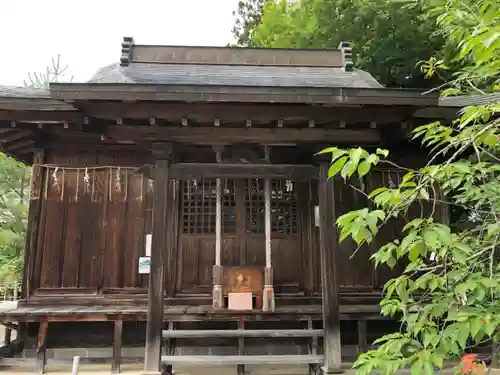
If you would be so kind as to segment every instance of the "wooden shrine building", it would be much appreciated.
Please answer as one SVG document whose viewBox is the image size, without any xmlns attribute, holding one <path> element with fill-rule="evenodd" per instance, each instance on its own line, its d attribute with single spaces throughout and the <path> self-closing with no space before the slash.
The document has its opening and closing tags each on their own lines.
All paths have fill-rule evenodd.
<svg viewBox="0 0 500 375">
<path fill-rule="evenodd" d="M 368 258 L 375 248 L 364 247 L 351 259 L 354 245 L 348 241 L 338 243 L 334 222 L 339 215 L 367 204 L 362 191 L 396 183 L 401 175 L 398 170 L 374 170 L 353 188 L 340 180 L 327 180 L 328 161 L 314 154 L 326 146 L 390 148 L 392 159 L 402 165 L 419 166 L 426 162 L 426 151 L 409 141 L 409 133 L 415 125 L 454 118 L 458 109 L 453 101 L 440 102 L 436 95 L 417 90 L 383 88 L 369 73 L 354 68 L 349 43 L 342 43 L 338 50 L 299 50 L 137 45 L 132 38 L 124 38 L 120 62 L 100 69 L 88 83 L 51 83 L 49 91 L 0 86 L 0 143 L 3 152 L 34 167 L 21 299 L 18 307 L 0 313 L 3 324 L 19 325 L 24 345 L 24 360 L 32 360 L 39 373 L 69 347 L 73 354 L 96 359 L 95 347 L 111 359 L 113 372 L 119 372 L 121 362 L 138 357 L 144 362 L 145 373 L 157 373 L 164 365 L 233 363 L 241 375 L 245 366 L 256 363 L 322 365 L 325 374 L 338 370 L 392 323 L 382 321 L 378 305 L 383 284 L 396 270 L 374 270 Z M 389 240 L 401 230 L 403 221 L 396 221 L 379 235 Z"/>
</svg>

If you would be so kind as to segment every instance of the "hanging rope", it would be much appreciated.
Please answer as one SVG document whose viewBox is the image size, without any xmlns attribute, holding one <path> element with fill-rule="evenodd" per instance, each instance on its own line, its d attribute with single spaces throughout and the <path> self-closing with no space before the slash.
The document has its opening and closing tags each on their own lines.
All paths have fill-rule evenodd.
<svg viewBox="0 0 500 375">
<path fill-rule="evenodd" d="M 222 183 L 221 178 L 217 178 L 216 181 L 216 237 L 215 260 L 215 266 L 221 266 L 221 247 L 222 225 Z M 221 163 L 221 153 L 217 151 L 216 157 L 217 163 Z"/>
<path fill-rule="evenodd" d="M 264 182 L 265 202 L 265 248 L 266 268 L 271 268 L 272 264 L 271 233 L 271 182 L 270 178 L 265 178 Z M 268 146 L 265 146 L 264 150 L 266 163 L 270 163 L 270 151 Z"/>
</svg>

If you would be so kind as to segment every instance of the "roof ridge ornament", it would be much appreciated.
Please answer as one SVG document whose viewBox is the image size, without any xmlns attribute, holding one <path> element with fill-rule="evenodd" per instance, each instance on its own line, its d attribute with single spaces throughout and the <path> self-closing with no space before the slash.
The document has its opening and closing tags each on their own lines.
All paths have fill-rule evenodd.
<svg viewBox="0 0 500 375">
<path fill-rule="evenodd" d="M 123 66 L 127 66 L 130 64 L 132 55 L 132 49 L 134 44 L 134 40 L 133 37 L 124 37 L 123 39 L 121 52 L 120 65 Z"/>
<path fill-rule="evenodd" d="M 352 58 L 352 50 L 351 45 L 348 41 L 344 41 L 339 44 L 339 49 L 341 52 L 342 60 L 342 64 L 344 68 L 345 71 L 352 71 L 354 66 Z"/>
</svg>

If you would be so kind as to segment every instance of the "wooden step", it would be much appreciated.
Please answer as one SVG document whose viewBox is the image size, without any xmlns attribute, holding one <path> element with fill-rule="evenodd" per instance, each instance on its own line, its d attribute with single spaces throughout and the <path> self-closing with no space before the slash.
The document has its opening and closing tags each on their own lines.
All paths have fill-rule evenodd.
<svg viewBox="0 0 500 375">
<path fill-rule="evenodd" d="M 286 338 L 309 337 L 322 337 L 324 331 L 321 329 L 299 329 L 277 330 L 245 330 L 242 329 L 238 330 L 163 330 L 162 333 L 163 338 L 241 338 L 255 338 L 259 337 L 264 338 Z"/>
<path fill-rule="evenodd" d="M 284 364 L 323 364 L 323 355 L 247 355 L 215 356 L 210 355 L 202 356 L 181 356 L 162 356 L 161 359 L 162 363 L 170 365 L 182 364 L 197 365 L 246 365 L 269 364 L 277 365 Z"/>
</svg>

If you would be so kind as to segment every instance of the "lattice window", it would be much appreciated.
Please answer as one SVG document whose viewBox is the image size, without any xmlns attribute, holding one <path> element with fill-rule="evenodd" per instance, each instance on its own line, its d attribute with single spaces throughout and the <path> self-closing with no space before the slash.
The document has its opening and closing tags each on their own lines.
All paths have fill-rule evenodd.
<svg viewBox="0 0 500 375">
<path fill-rule="evenodd" d="M 182 183 L 182 223 L 183 233 L 200 234 L 215 234 L 216 218 L 216 179 L 188 180 Z M 288 180 L 272 180 L 271 197 L 271 232 L 276 233 L 297 233 L 297 196 L 295 182 Z M 265 234 L 265 196 L 263 179 L 245 179 L 243 183 L 244 189 L 244 202 L 246 215 L 245 220 L 245 227 L 247 232 Z M 222 179 L 222 233 L 236 233 L 236 181 Z"/>
<path fill-rule="evenodd" d="M 295 182 L 290 180 L 273 180 L 272 185 L 271 212 L 271 228 L 272 232 L 283 233 L 297 233 L 297 196 Z"/>
<path fill-rule="evenodd" d="M 275 233 L 297 233 L 297 199 L 295 183 L 289 180 L 273 180 L 271 184 L 271 231 Z M 264 179 L 245 180 L 245 196 L 246 218 L 246 230 L 253 233 L 265 233 L 265 204 Z"/>
<path fill-rule="evenodd" d="M 204 233 L 215 233 L 216 219 L 216 179 L 204 179 L 200 180 L 191 180 L 182 182 L 182 213 L 183 233 L 201 234 Z M 235 209 L 234 181 L 222 180 L 222 229 L 224 233 L 232 233 L 236 232 Z"/>
<path fill-rule="evenodd" d="M 265 203 L 264 180 L 254 179 L 249 179 L 244 181 L 244 191 L 246 214 L 246 231 L 254 233 L 265 233 Z"/>
</svg>

